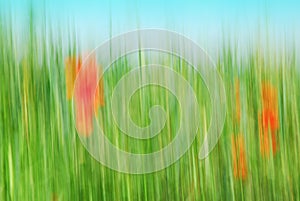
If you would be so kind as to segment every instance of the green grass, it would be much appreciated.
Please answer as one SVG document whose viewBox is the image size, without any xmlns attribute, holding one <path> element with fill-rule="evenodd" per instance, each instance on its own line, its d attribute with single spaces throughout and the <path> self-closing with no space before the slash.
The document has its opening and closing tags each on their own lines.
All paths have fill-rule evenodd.
<svg viewBox="0 0 300 201">
<path fill-rule="evenodd" d="M 0 143 L 0 200 L 136 200 L 285 200 L 300 200 L 300 173 L 299 147 L 300 133 L 299 123 L 300 105 L 300 75 L 295 48 L 288 52 L 277 53 L 271 49 L 264 55 L 259 44 L 249 48 L 246 56 L 237 56 L 237 50 L 229 46 L 220 48 L 217 66 L 225 85 L 227 97 L 227 115 L 222 135 L 216 147 L 206 160 L 198 161 L 198 152 L 205 132 L 210 124 L 210 104 L 208 92 L 200 77 L 188 65 L 176 58 L 167 58 L 164 64 L 174 63 L 173 68 L 189 81 L 195 91 L 199 102 L 201 123 L 199 132 L 191 147 L 181 159 L 166 169 L 149 174 L 135 175 L 120 173 L 107 168 L 92 158 L 83 146 L 76 132 L 73 120 L 72 103 L 66 100 L 64 65 L 65 56 L 78 54 L 76 43 L 66 44 L 52 38 L 35 37 L 32 21 L 28 31 L 28 38 L 24 40 L 25 50 L 20 60 L 17 53 L 14 30 L 7 22 L 0 25 L 0 128 L 1 132 Z M 113 125 L 108 104 L 99 112 L 107 118 L 103 120 L 107 137 L 120 148 L 134 153 L 150 153 L 158 150 L 170 142 L 175 135 L 179 125 L 178 103 L 173 95 L 160 87 L 145 87 L 133 96 L 130 108 L 133 120 L 139 125 L 144 126 L 149 123 L 148 112 L 151 105 L 160 104 L 169 112 L 166 127 L 157 137 L 147 140 L 136 140 L 125 135 Z M 257 116 L 261 107 L 260 80 L 270 80 L 278 90 L 280 125 L 278 136 L 279 151 L 275 156 L 268 159 L 263 158 L 259 151 L 259 140 Z M 240 129 L 245 138 L 248 176 L 245 181 L 234 178 L 232 169 L 231 138 L 234 129 L 233 110 L 233 83 L 236 78 L 240 79 L 242 115 Z M 106 103 L 109 102 L 112 91 L 117 82 L 131 67 L 123 57 L 107 71 L 104 78 Z M 63 53 L 62 48 L 67 49 L 68 54 Z"/>
</svg>

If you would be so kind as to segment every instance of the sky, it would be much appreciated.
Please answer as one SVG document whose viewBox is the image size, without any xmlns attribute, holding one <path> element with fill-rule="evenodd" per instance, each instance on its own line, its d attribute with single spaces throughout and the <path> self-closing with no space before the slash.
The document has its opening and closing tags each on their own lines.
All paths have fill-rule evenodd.
<svg viewBox="0 0 300 201">
<path fill-rule="evenodd" d="M 245 0 L 241 1 L 233 0 L 200 0 L 196 1 L 162 0 L 147 0 L 143 1 L 139 0 L 132 0 L 126 1 L 114 0 L 32 0 L 0 0 L 1 12 L 5 15 L 11 15 L 15 17 L 17 23 L 27 26 L 26 19 L 29 19 L 28 11 L 31 4 L 36 12 L 37 20 L 41 19 L 43 15 L 54 24 L 57 24 L 63 27 L 74 26 L 80 40 L 84 41 L 88 44 L 101 43 L 113 36 L 118 35 L 133 30 L 141 28 L 155 28 L 166 29 L 178 32 L 204 45 L 209 45 L 216 44 L 225 37 L 233 36 L 235 40 L 247 40 L 258 35 L 259 31 L 266 32 L 268 29 L 275 39 L 284 35 L 295 35 L 295 33 L 300 33 L 300 17 L 300 1 L 294 0 L 287 0 L 283 1 L 275 0 Z"/>
</svg>

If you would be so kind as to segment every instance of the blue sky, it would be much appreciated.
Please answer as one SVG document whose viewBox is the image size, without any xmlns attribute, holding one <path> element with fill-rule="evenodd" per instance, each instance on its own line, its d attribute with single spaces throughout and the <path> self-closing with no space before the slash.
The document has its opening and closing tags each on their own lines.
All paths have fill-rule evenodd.
<svg viewBox="0 0 300 201">
<path fill-rule="evenodd" d="M 31 0 L 32 4 L 36 11 L 41 14 L 45 13 L 52 22 L 65 26 L 70 23 L 74 25 L 79 36 L 86 41 L 87 37 L 92 43 L 96 42 L 99 43 L 109 38 L 110 31 L 110 21 L 112 26 L 112 35 L 117 35 L 124 32 L 139 28 L 159 28 L 168 29 L 182 33 L 195 40 L 202 38 L 202 42 L 213 43 L 214 40 L 219 40 L 225 34 L 233 34 L 243 36 L 254 34 L 260 25 L 263 27 L 267 24 L 270 29 L 276 32 L 293 32 L 297 30 L 299 34 L 300 20 L 300 1 L 294 0 L 278 1 L 280 0 L 246 0 L 242 1 L 232 0 L 202 0 L 194 1 L 148 0 L 144 1 L 138 0 L 123 1 L 119 0 L 50 0 Z M 0 0 L 0 5 L 4 14 L 8 11 L 21 20 L 28 18 L 28 8 L 30 4 L 30 0 Z"/>
</svg>

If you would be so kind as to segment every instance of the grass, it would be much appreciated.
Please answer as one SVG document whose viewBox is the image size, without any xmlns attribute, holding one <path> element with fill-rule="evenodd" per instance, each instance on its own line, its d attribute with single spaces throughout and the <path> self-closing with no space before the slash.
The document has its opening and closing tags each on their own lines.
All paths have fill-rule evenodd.
<svg viewBox="0 0 300 201">
<path fill-rule="evenodd" d="M 120 173 L 104 166 L 92 158 L 83 146 L 76 132 L 73 120 L 72 103 L 66 100 L 64 61 L 66 56 L 78 54 L 79 47 L 73 42 L 66 44 L 50 37 L 36 36 L 33 21 L 29 27 L 24 54 L 19 58 L 12 27 L 9 22 L 0 25 L 0 128 L 1 132 L 0 143 L 0 200 L 101 200 L 105 201 L 116 200 L 179 200 L 300 200 L 299 120 L 300 108 L 300 74 L 296 49 L 292 47 L 289 51 L 275 52 L 270 48 L 265 55 L 258 44 L 248 49 L 246 56 L 238 56 L 236 48 L 225 45 L 221 48 L 217 64 L 218 70 L 224 81 L 227 97 L 227 116 L 222 135 L 216 147 L 205 161 L 198 161 L 198 153 L 204 134 L 210 123 L 210 105 L 208 93 L 200 77 L 185 63 L 177 58 L 168 58 L 164 60 L 166 65 L 173 63 L 173 68 L 189 81 L 195 91 L 199 102 L 201 123 L 199 132 L 191 147 L 180 160 L 164 170 L 150 174 L 136 175 Z M 159 87 L 146 87 L 134 94 L 130 108 L 133 120 L 139 125 L 146 125 L 150 122 L 147 116 L 150 106 L 157 104 L 162 105 L 169 113 L 166 126 L 157 137 L 147 140 L 136 140 L 125 135 L 113 124 L 108 103 L 100 112 L 106 117 L 103 121 L 107 137 L 120 148 L 134 153 L 150 153 L 159 149 L 169 143 L 175 135 L 179 125 L 178 103 L 173 95 Z M 260 154 L 258 115 L 262 107 L 261 100 L 261 80 L 269 80 L 276 88 L 278 93 L 279 129 L 277 133 L 279 150 L 276 155 L 265 158 Z M 248 172 L 246 180 L 235 178 L 233 171 L 231 136 L 238 131 L 244 136 Z M 109 102 L 112 91 L 117 82 L 131 67 L 125 57 L 115 63 L 106 73 L 104 78 L 106 103 Z M 241 104 L 241 121 L 238 129 L 235 124 L 234 115 L 235 102 L 234 97 L 234 83 L 237 78 L 240 82 Z M 67 49 L 67 54 L 62 49 Z"/>
</svg>

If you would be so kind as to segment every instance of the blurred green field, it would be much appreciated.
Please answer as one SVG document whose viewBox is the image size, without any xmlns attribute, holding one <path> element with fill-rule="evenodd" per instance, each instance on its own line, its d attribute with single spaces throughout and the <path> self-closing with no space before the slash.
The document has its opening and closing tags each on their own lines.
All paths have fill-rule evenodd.
<svg viewBox="0 0 300 201">
<path fill-rule="evenodd" d="M 222 135 L 216 147 L 206 160 L 198 161 L 198 152 L 203 140 L 203 135 L 210 124 L 210 112 L 211 108 L 209 94 L 200 76 L 181 60 L 164 60 L 165 65 L 172 63 L 174 69 L 189 81 L 195 91 L 199 102 L 201 123 L 199 132 L 191 147 L 181 159 L 166 169 L 149 174 L 135 175 L 120 173 L 104 166 L 91 157 L 81 143 L 76 131 L 73 119 L 72 102 L 66 99 L 65 64 L 66 56 L 80 54 L 76 42 L 65 43 L 56 37 L 45 37 L 35 34 L 33 22 L 29 26 L 21 56 L 15 41 L 14 28 L 7 23 L 1 23 L 0 28 L 0 128 L 1 132 L 0 143 L 0 200 L 99 200 L 104 201 L 139 200 L 147 201 L 158 200 L 300 200 L 300 147 L 300 116 L 300 78 L 299 57 L 295 47 L 281 47 L 285 51 L 277 52 L 271 48 L 265 49 L 258 43 L 245 50 L 246 54 L 240 55 L 234 47 L 226 44 L 218 50 L 217 68 L 225 84 L 227 99 L 227 115 Z M 162 105 L 168 113 L 167 125 L 158 136 L 148 140 L 136 140 L 125 135 L 114 126 L 111 118 L 103 119 L 102 123 L 106 130 L 106 134 L 112 143 L 124 150 L 135 153 L 149 153 L 159 150 L 170 142 L 176 133 L 179 124 L 178 103 L 173 95 L 160 87 L 144 87 L 133 96 L 130 110 L 134 121 L 143 127 L 149 123 L 148 112 L 150 107 L 157 104 Z M 278 96 L 279 128 L 277 132 L 278 153 L 269 157 L 263 157 L 260 150 L 258 115 L 262 107 L 261 98 L 261 81 L 269 81 L 276 88 Z M 233 166 L 232 145 L 231 140 L 234 133 L 242 133 L 244 140 L 247 165 L 247 174 L 245 179 L 234 177 Z M 130 68 L 125 58 L 121 58 L 104 75 L 105 99 L 108 104 L 113 88 L 117 82 Z M 234 86 L 235 80 L 239 80 L 240 88 L 241 116 L 240 124 L 237 129 L 235 121 L 235 96 Z M 100 114 L 109 117 L 109 104 L 100 109 Z"/>
</svg>

